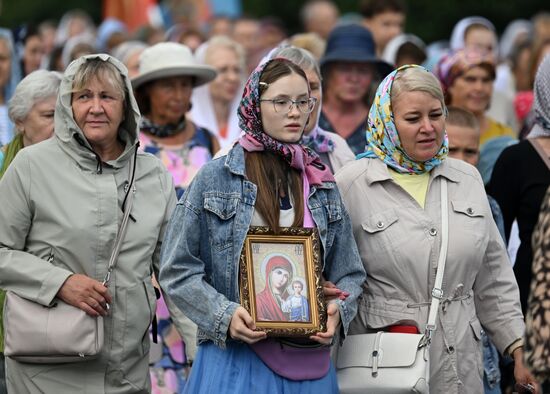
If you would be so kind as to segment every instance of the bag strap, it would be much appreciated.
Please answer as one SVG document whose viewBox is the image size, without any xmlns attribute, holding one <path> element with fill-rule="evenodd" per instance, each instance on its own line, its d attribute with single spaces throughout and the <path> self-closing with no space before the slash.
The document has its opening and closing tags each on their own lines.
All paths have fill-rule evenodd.
<svg viewBox="0 0 550 394">
<path fill-rule="evenodd" d="M 550 170 L 550 159 L 539 142 L 538 142 L 536 138 L 527 138 L 527 139 L 531 144 L 537 152 L 542 160 L 543 160 L 549 170 Z"/>
<path fill-rule="evenodd" d="M 445 179 L 441 176 L 441 221 L 442 225 L 441 229 L 442 233 L 441 240 L 441 247 L 438 262 L 434 287 L 431 292 L 432 298 L 429 312 L 428 321 L 426 327 L 425 336 L 428 344 L 430 342 L 434 331 L 436 330 L 436 321 L 440 302 L 443 297 L 442 285 L 446 261 L 448 245 L 448 202 L 447 183 Z"/>
<path fill-rule="evenodd" d="M 102 283 L 107 286 L 110 280 L 111 274 L 116 265 L 121 248 L 126 232 L 129 218 L 133 203 L 135 192 L 135 172 L 137 157 L 137 151 L 138 147 L 136 146 L 135 154 L 132 156 L 130 168 L 131 173 L 130 176 L 130 183 L 125 186 L 126 192 L 125 201 L 123 202 L 124 208 L 124 212 L 122 221 L 116 236 L 114 248 L 111 254 L 106 274 Z"/>
</svg>

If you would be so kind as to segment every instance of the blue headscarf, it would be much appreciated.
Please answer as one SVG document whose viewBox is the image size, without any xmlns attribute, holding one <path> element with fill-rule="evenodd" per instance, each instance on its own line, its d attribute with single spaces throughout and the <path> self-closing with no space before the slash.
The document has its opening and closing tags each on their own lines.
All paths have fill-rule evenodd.
<svg viewBox="0 0 550 394">
<path fill-rule="evenodd" d="M 378 87 L 374 100 L 369 112 L 368 123 L 368 127 L 366 132 L 367 144 L 365 152 L 357 156 L 357 159 L 366 158 L 378 158 L 396 171 L 402 173 L 422 174 L 429 171 L 440 164 L 444 160 L 448 153 L 448 140 L 446 132 L 444 136 L 443 143 L 441 147 L 434 157 L 424 162 L 419 162 L 409 157 L 402 146 L 398 132 L 395 125 L 393 111 L 391 105 L 391 89 L 397 73 L 405 69 L 414 67 L 429 72 L 429 71 L 422 67 L 417 65 L 404 65 L 391 73 L 385 77 Z"/>
</svg>

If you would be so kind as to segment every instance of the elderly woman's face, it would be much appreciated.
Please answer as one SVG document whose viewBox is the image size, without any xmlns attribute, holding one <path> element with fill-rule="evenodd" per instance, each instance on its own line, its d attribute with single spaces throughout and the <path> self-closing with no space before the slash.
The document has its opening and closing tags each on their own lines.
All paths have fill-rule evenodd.
<svg viewBox="0 0 550 394">
<path fill-rule="evenodd" d="M 0 39 L 0 87 L 4 87 L 9 79 L 11 72 L 11 53 L 7 43 L 4 39 Z"/>
<path fill-rule="evenodd" d="M 129 78 L 133 78 L 139 75 L 139 58 L 143 50 L 138 50 L 140 51 L 136 51 L 129 56 L 126 60 L 125 64 L 128 70 L 128 76 Z"/>
<path fill-rule="evenodd" d="M 23 120 L 19 120 L 15 122 L 17 130 L 22 133 L 24 146 L 28 146 L 40 142 L 49 138 L 53 135 L 54 129 L 54 114 L 56 102 L 56 96 L 53 96 L 36 102 Z"/>
<path fill-rule="evenodd" d="M 152 121 L 160 125 L 171 124 L 177 124 L 189 109 L 190 99 L 193 87 L 192 84 L 192 77 L 188 76 L 181 76 L 179 77 L 170 77 L 157 80 L 151 83 L 147 89 L 151 108 L 149 116 Z"/>
<path fill-rule="evenodd" d="M 392 100 L 392 106 L 395 124 L 403 149 L 410 158 L 418 162 L 424 162 L 434 157 L 440 149 L 443 142 L 445 124 L 445 120 L 441 102 L 436 98 L 427 93 L 419 91 L 404 92 Z"/>
<path fill-rule="evenodd" d="M 241 82 L 242 70 L 237 53 L 232 49 L 225 47 L 217 47 L 206 59 L 206 63 L 215 68 L 218 72 L 217 76 L 209 85 L 209 90 L 212 97 L 215 101 L 220 101 L 229 104 L 234 99 L 238 92 Z"/>
<path fill-rule="evenodd" d="M 109 83 L 107 78 L 93 78 L 82 91 L 72 93 L 72 104 L 73 116 L 77 124 L 84 134 L 89 143 L 94 147 L 105 147 L 116 142 L 119 127 L 123 119 L 123 97 L 117 89 Z"/>
</svg>

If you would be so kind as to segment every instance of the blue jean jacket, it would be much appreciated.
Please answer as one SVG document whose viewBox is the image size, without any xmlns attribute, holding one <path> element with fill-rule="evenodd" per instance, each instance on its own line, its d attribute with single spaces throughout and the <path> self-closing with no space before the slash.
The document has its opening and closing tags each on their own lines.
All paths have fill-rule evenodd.
<svg viewBox="0 0 550 394">
<path fill-rule="evenodd" d="M 239 258 L 252 219 L 257 192 L 256 185 L 246 179 L 244 152 L 240 145 L 236 145 L 226 156 L 213 160 L 202 167 L 178 203 L 166 232 L 161 253 L 161 263 L 159 281 L 163 289 L 177 306 L 198 326 L 197 342 L 211 341 L 221 347 L 225 347 L 231 317 L 239 305 Z M 322 252 L 324 277 L 334 283 L 340 289 L 350 294 L 345 301 L 337 300 L 342 324 L 342 335 L 346 333 L 350 322 L 356 314 L 357 299 L 362 292 L 362 285 L 365 280 L 365 272 L 353 236 L 350 220 L 335 183 L 328 182 L 318 187 L 312 187 L 307 203 L 319 233 Z"/>
</svg>

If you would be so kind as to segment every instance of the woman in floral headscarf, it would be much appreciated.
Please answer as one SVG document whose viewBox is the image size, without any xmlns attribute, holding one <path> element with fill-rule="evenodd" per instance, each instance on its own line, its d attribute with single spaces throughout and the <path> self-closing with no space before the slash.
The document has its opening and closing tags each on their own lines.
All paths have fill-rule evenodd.
<svg viewBox="0 0 550 394">
<path fill-rule="evenodd" d="M 358 314 L 350 327 L 350 334 L 380 331 L 420 333 L 425 330 L 442 239 L 440 188 L 445 181 L 448 188 L 448 249 L 442 289 L 443 293 L 430 349 L 430 393 L 483 393 L 483 370 L 481 338 L 482 325 L 502 353 L 511 353 L 515 358 L 515 377 L 521 384 L 533 381 L 521 362 L 522 346 L 521 339 L 524 327 L 517 288 L 504 246 L 492 217 L 482 180 L 475 168 L 464 162 L 447 157 L 448 143 L 445 128 L 446 109 L 442 90 L 436 78 L 422 67 L 407 65 L 396 70 L 386 77 L 379 86 L 369 116 L 366 151 L 353 163 L 345 167 L 335 176 L 346 206 L 349 210 L 355 237 L 365 269 L 368 273 L 363 298 L 359 300 Z"/>
<path fill-rule="evenodd" d="M 445 101 L 447 105 L 459 107 L 474 114 L 480 126 L 480 161 L 484 165 L 479 167 L 484 180 L 490 179 L 493 167 L 498 155 L 506 146 L 510 144 L 510 140 L 516 138 L 517 132 L 488 116 L 487 111 L 491 103 L 491 98 L 493 94 L 493 84 L 495 77 L 495 65 L 491 55 L 474 49 L 465 49 L 447 54 L 441 58 L 434 72 L 440 81 L 445 95 Z"/>
<path fill-rule="evenodd" d="M 440 81 L 445 95 L 446 104 L 459 107 L 473 113 L 479 122 L 481 131 L 481 145 L 490 139 L 505 136 L 516 136 L 517 132 L 487 116 L 486 111 L 490 108 L 493 91 L 493 84 L 496 76 L 495 65 L 492 55 L 476 49 L 463 49 L 444 55 L 440 60 L 434 72 Z"/>
<path fill-rule="evenodd" d="M 165 238 L 160 279 L 161 286 L 179 308 L 198 325 L 199 349 L 186 390 L 190 392 L 236 393 L 241 392 L 338 393 L 335 372 L 329 362 L 328 349 L 322 349 L 320 355 L 321 366 L 317 369 L 303 363 L 293 369 L 274 370 L 267 352 L 279 350 L 283 344 L 273 339 L 267 339 L 264 332 L 255 330 L 254 318 L 239 304 L 238 279 L 238 260 L 250 225 L 269 225 L 277 234 L 282 226 L 317 227 L 322 247 L 323 276 L 349 295 L 346 299 L 336 299 L 329 302 L 327 331 L 311 336 L 310 341 L 329 346 L 337 329 L 343 337 L 356 310 L 356 301 L 365 277 L 352 236 L 349 217 L 343 207 L 331 173 L 314 152 L 299 144 L 307 121 L 316 101 L 310 97 L 307 79 L 302 69 L 285 59 L 273 59 L 259 66 L 251 75 L 246 85 L 238 112 L 240 125 L 244 135 L 227 155 L 207 163 L 196 176 L 178 205 Z M 303 359 L 297 356 L 286 360 L 285 366 Z"/>
</svg>

